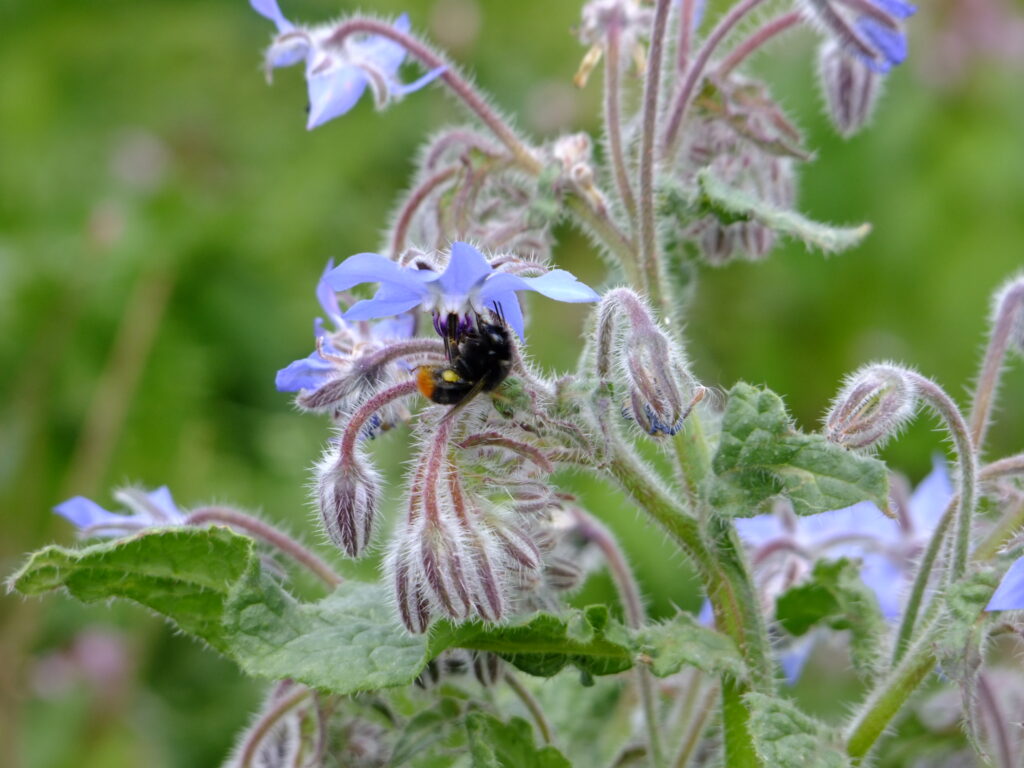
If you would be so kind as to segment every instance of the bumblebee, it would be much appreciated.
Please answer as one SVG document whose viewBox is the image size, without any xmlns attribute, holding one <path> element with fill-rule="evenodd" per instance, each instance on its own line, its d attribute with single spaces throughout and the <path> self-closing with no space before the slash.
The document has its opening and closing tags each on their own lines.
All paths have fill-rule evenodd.
<svg viewBox="0 0 1024 768">
<path fill-rule="evenodd" d="M 458 316 L 449 316 L 444 336 L 448 364 L 436 366 L 421 366 L 417 371 L 417 386 L 422 394 L 435 403 L 443 405 L 456 405 L 467 402 L 479 393 L 493 390 L 508 377 L 512 364 L 512 344 L 509 331 L 500 314 L 494 314 L 492 322 L 477 314 L 474 323 L 460 322 Z"/>
</svg>

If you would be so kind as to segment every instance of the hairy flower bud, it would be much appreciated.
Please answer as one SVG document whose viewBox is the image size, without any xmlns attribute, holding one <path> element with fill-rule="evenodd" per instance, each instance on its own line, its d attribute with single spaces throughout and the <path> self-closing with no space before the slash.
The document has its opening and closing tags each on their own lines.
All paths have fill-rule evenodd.
<svg viewBox="0 0 1024 768">
<path fill-rule="evenodd" d="M 992 323 L 994 327 L 998 327 L 1001 321 L 1008 324 L 1008 344 L 1020 354 L 1024 355 L 1024 275 L 1018 275 L 1005 283 L 996 293 L 994 298 L 992 316 Z"/>
<path fill-rule="evenodd" d="M 859 132 L 869 121 L 881 90 L 882 76 L 858 57 L 851 55 L 833 40 L 826 40 L 819 50 L 819 79 L 826 104 L 828 116 L 839 134 L 847 138 Z"/>
<path fill-rule="evenodd" d="M 493 653 L 487 652 L 474 652 L 472 663 L 474 675 L 483 687 L 492 687 L 502 680 L 504 672 L 504 663 L 500 657 Z"/>
<path fill-rule="evenodd" d="M 625 368 L 629 385 L 630 405 L 633 417 L 645 432 L 654 437 L 673 435 L 681 429 L 684 421 L 693 407 L 703 398 L 705 391 L 687 371 L 685 362 L 664 333 L 652 325 L 648 328 L 636 329 L 626 337 Z"/>
<path fill-rule="evenodd" d="M 351 557 L 359 557 L 365 550 L 371 540 L 380 492 L 379 474 L 358 447 L 347 460 L 328 451 L 325 455 L 316 470 L 316 497 L 323 526 L 332 542 Z"/>
<path fill-rule="evenodd" d="M 878 448 L 898 432 L 913 417 L 918 401 L 914 385 L 904 369 L 890 364 L 873 364 L 863 368 L 848 378 L 826 418 L 825 429 L 828 439 L 849 449 Z"/>
</svg>

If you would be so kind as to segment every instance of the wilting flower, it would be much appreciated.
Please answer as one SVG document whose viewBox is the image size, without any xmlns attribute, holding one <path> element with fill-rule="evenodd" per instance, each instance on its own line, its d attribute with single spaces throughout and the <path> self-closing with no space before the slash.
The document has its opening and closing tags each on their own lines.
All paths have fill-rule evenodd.
<svg viewBox="0 0 1024 768">
<path fill-rule="evenodd" d="M 54 511 L 61 515 L 78 527 L 82 536 L 116 537 L 131 534 L 148 528 L 183 525 L 187 519 L 174 502 L 170 492 L 165 485 L 152 492 L 129 489 L 118 491 L 114 496 L 128 508 L 127 514 L 110 512 L 91 500 L 81 496 L 71 498 L 54 507 Z"/>
<path fill-rule="evenodd" d="M 523 318 L 516 292 L 530 290 L 563 302 L 589 302 L 598 300 L 600 296 L 565 270 L 552 270 L 538 277 L 523 277 L 495 269 L 477 249 L 465 242 L 454 242 L 444 272 L 403 266 L 377 253 L 361 253 L 350 257 L 325 275 L 324 280 L 335 290 L 342 291 L 362 283 L 379 282 L 380 287 L 372 299 L 358 302 L 343 315 L 346 321 L 366 320 L 397 315 L 418 308 L 434 314 L 440 334 L 444 335 L 450 318 L 455 317 L 457 322 L 469 321 L 473 313 L 498 312 L 519 336 L 523 337 Z"/>
<path fill-rule="evenodd" d="M 871 502 L 862 502 L 843 509 L 802 517 L 786 514 L 769 514 L 736 520 L 738 533 L 749 549 L 754 566 L 761 574 L 766 596 L 771 600 L 800 581 L 811 571 L 815 560 L 847 557 L 861 560 L 860 578 L 875 593 L 883 615 L 890 620 L 897 618 L 902 608 L 904 589 L 912 572 L 912 565 L 927 543 L 954 495 L 953 488 L 944 463 L 937 460 L 933 470 L 913 492 L 898 522 L 887 517 Z M 802 648 L 803 658 L 786 657 L 787 666 L 798 672 L 810 648 L 804 644 L 789 649 Z"/>
<path fill-rule="evenodd" d="M 325 279 L 334 267 L 331 260 L 317 286 L 316 296 L 334 330 L 327 330 L 322 317 L 314 321 L 314 334 L 317 341 L 317 349 L 307 357 L 295 361 L 277 372 L 275 384 L 278 391 L 291 392 L 319 389 L 330 381 L 348 374 L 359 357 L 378 350 L 390 341 L 409 338 L 413 333 L 415 318 L 410 314 L 404 314 L 375 323 L 348 323 L 343 319 L 337 296 Z"/>
<path fill-rule="evenodd" d="M 330 24 L 309 28 L 297 27 L 284 17 L 276 0 L 249 0 L 257 12 L 274 22 L 279 33 L 266 53 L 266 62 L 268 69 L 293 65 L 305 59 L 309 99 L 309 113 L 307 129 L 312 129 L 349 111 L 358 102 L 369 85 L 378 105 L 420 89 L 443 73 L 443 67 L 431 71 L 412 83 L 404 84 L 397 77 L 405 55 L 405 49 L 398 43 L 378 35 L 373 35 L 345 41 L 341 46 L 328 44 L 337 26 Z M 408 32 L 410 24 L 407 16 L 402 14 L 393 27 L 403 33 Z"/>
<path fill-rule="evenodd" d="M 811 20 L 819 22 L 837 43 L 852 54 L 859 56 L 869 67 L 880 73 L 886 73 L 893 67 L 905 60 L 907 53 L 907 40 L 901 22 L 916 12 L 916 7 L 902 0 L 806 0 Z"/>
</svg>

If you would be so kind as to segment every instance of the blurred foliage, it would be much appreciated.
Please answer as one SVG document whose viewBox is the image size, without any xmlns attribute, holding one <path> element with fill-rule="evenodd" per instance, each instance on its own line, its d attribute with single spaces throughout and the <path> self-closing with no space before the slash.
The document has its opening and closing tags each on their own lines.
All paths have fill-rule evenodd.
<svg viewBox="0 0 1024 768">
<path fill-rule="evenodd" d="M 112 484 L 168 485 L 185 507 L 215 499 L 258 510 L 317 541 L 306 503 L 307 472 L 327 434 L 319 419 L 298 415 L 272 385 L 275 370 L 310 350 L 314 284 L 326 260 L 376 247 L 421 139 L 447 121 L 464 119 L 453 101 L 431 88 L 376 116 L 368 103 L 308 135 L 304 129 L 305 84 L 298 69 L 280 72 L 272 90 L 262 82 L 260 52 L 272 29 L 241 0 L 8 0 L 0 10 L 0 281 L 0 566 L 7 575 L 28 549 L 73 538 L 68 526 L 48 509 L 74 493 L 108 504 Z M 688 324 L 691 353 L 700 379 L 726 389 L 739 378 L 777 390 L 805 429 L 813 429 L 843 374 L 875 357 L 898 359 L 936 378 L 962 401 L 977 366 L 992 290 L 1024 261 L 1024 110 L 1018 73 L 984 61 L 940 87 L 918 61 L 895 71 L 872 130 L 848 143 L 836 138 L 824 120 L 813 75 L 811 35 L 801 33 L 756 61 L 818 150 L 819 160 L 802 172 L 801 209 L 816 220 L 874 224 L 872 236 L 855 252 L 827 259 L 790 244 L 766 262 L 706 271 Z M 30 602 L 4 596 L 0 605 L 0 764 L 15 766 L 215 765 L 257 703 L 259 685 L 243 680 L 232 666 L 135 609 L 79 608 L 62 599 Z M 597 129 L 599 82 L 576 92 L 569 82 L 583 52 L 569 34 L 579 12 L 576 3 L 379 0 L 372 9 L 383 14 L 408 10 L 414 24 L 452 52 L 526 129 L 544 137 L 569 127 Z M 622 534 L 657 616 L 698 605 L 699 597 L 662 535 L 643 527 L 620 495 L 568 476 L 587 504 Z M 586 310 L 539 300 L 533 306 L 533 327 L 568 330 L 534 334 L 529 351 L 552 370 L 572 364 Z M 915 479 L 924 475 L 942 445 L 927 419 L 921 419 L 884 457 Z M 993 457 L 1020 449 L 1024 412 L 1019 406 L 1024 370 L 1018 362 L 1005 380 L 1002 415 L 991 435 Z M 115 645 L 123 691 L 88 677 L 96 648 L 79 649 L 89 626 Z M 580 235 L 565 230 L 558 260 L 588 281 L 601 281 L 601 266 Z M 325 0 L 284 0 L 290 18 L 320 20 L 357 6 Z M 397 488 L 406 433 L 399 429 L 376 447 Z M 912 48 L 926 50 L 939 17 L 920 22 Z M 603 575 L 586 586 L 581 603 L 608 593 Z"/>
</svg>

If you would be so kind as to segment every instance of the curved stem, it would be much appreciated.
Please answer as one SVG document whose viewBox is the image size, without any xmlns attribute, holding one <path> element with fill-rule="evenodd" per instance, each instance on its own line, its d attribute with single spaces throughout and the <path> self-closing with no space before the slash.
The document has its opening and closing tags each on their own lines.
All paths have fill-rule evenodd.
<svg viewBox="0 0 1024 768">
<path fill-rule="evenodd" d="M 271 709 L 264 714 L 250 732 L 245 742 L 239 762 L 240 768 L 251 768 L 258 748 L 262 741 L 282 717 L 313 694 L 311 690 L 303 687 L 275 703 Z"/>
<path fill-rule="evenodd" d="M 978 478 L 980 482 L 984 482 L 1012 476 L 1024 474 L 1024 454 L 1017 454 L 993 462 L 981 468 L 979 472 Z"/>
<path fill-rule="evenodd" d="M 647 618 L 637 581 L 614 534 L 600 521 L 577 507 L 571 507 L 571 512 L 583 536 L 596 544 L 604 556 L 622 601 L 627 623 L 634 630 L 643 626 Z M 665 764 L 659 729 L 659 719 L 654 684 L 649 670 L 645 666 L 637 664 L 635 668 L 638 687 L 643 708 L 648 739 L 648 753 L 654 766 L 659 767 Z"/>
<path fill-rule="evenodd" d="M 1024 278 L 1011 285 L 1001 296 L 988 346 L 973 398 L 970 419 L 971 439 L 980 452 L 985 436 L 1006 352 L 1013 332 L 1020 321 L 1019 314 L 1024 312 Z"/>
<path fill-rule="evenodd" d="M 968 560 L 972 520 L 974 510 L 977 479 L 977 468 L 974 444 L 962 415 L 957 406 L 939 385 L 927 378 L 913 372 L 907 373 L 919 393 L 939 415 L 945 423 L 956 448 L 959 467 L 959 500 L 956 522 L 954 556 L 949 572 L 949 583 L 955 582 L 964 574 Z"/>
<path fill-rule="evenodd" d="M 538 700 L 533 695 L 512 672 L 505 672 L 504 680 L 520 700 L 532 717 L 545 744 L 551 744 L 553 740 L 551 727 Z"/>
<path fill-rule="evenodd" d="M 621 110 L 622 87 L 621 80 L 622 71 L 620 50 L 621 34 L 621 27 L 619 22 L 609 22 L 605 58 L 605 85 L 604 114 L 610 157 L 619 196 L 631 225 L 635 227 L 637 211 L 636 203 L 630 183 L 623 145 Z"/>
<path fill-rule="evenodd" d="M 510 126 L 493 110 L 467 80 L 457 73 L 453 65 L 415 37 L 402 32 L 385 22 L 367 18 L 354 18 L 339 24 L 325 44 L 339 46 L 352 34 L 365 33 L 381 36 L 396 42 L 428 69 L 445 68 L 440 78 L 512 153 L 520 164 L 534 173 L 540 172 L 540 164 L 533 152 L 516 134 Z"/>
<path fill-rule="evenodd" d="M 706 692 L 696 713 L 685 733 L 679 749 L 672 763 L 672 768 L 686 768 L 695 752 L 710 716 L 714 709 L 714 705 L 719 693 L 718 685 L 711 685 Z"/>
<path fill-rule="evenodd" d="M 715 74 L 719 77 L 725 77 L 750 56 L 774 37 L 799 24 L 803 21 L 803 15 L 798 11 L 793 11 L 779 15 L 759 28 L 735 47 L 717 68 Z"/>
<path fill-rule="evenodd" d="M 934 567 L 959 504 L 958 497 L 953 497 L 934 531 L 916 572 L 915 578 L 907 604 L 904 610 L 893 651 L 893 666 L 900 661 L 913 636 L 913 631 Z"/>
<path fill-rule="evenodd" d="M 676 69 L 679 74 L 686 72 L 689 61 L 690 51 L 695 31 L 697 0 L 682 0 L 679 19 L 679 36 L 677 44 L 677 56 Z"/>
<path fill-rule="evenodd" d="M 671 0 L 657 0 L 651 34 L 650 49 L 644 86 L 641 144 L 639 162 L 640 249 L 643 274 L 643 287 L 657 306 L 661 307 L 659 258 L 655 220 L 655 205 L 653 183 L 655 160 L 655 135 L 657 124 L 664 42 Z"/>
<path fill-rule="evenodd" d="M 305 567 L 332 589 L 340 585 L 343 580 L 327 563 L 286 534 L 274 527 L 256 518 L 236 510 L 212 506 L 198 509 L 190 513 L 186 519 L 186 524 L 197 526 L 209 523 L 222 523 L 230 527 L 244 531 L 275 547 Z"/>
<path fill-rule="evenodd" d="M 675 153 L 680 135 L 680 129 L 685 115 L 695 94 L 697 85 L 701 81 L 712 54 L 721 42 L 745 16 L 760 4 L 764 0 L 742 0 L 737 5 L 733 6 L 710 33 L 699 50 L 692 64 L 686 72 L 686 77 L 674 98 L 669 120 L 662 139 L 662 157 L 671 158 Z"/>
<path fill-rule="evenodd" d="M 430 194 L 445 182 L 455 176 L 460 170 L 460 166 L 449 166 L 428 176 L 419 183 L 410 193 L 398 216 L 392 238 L 391 253 L 392 259 L 396 259 L 404 249 L 408 231 L 413 216 Z"/>
</svg>

